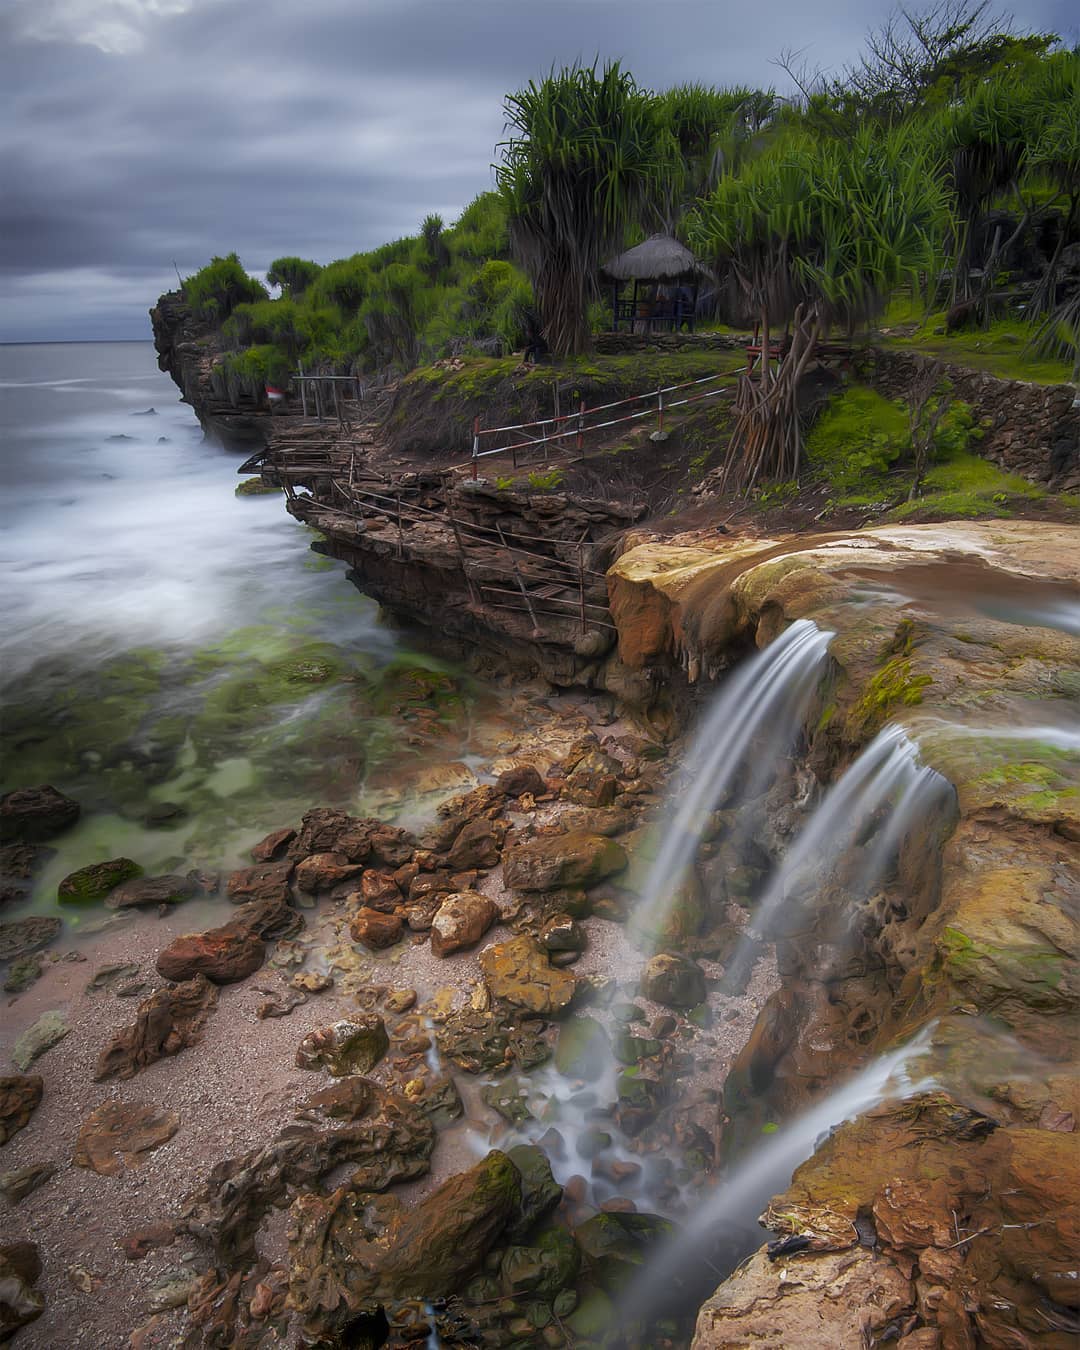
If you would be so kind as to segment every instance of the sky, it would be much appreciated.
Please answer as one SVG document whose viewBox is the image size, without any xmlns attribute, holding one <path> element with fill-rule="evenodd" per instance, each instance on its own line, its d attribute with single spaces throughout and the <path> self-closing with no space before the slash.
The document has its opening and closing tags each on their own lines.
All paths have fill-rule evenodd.
<svg viewBox="0 0 1080 1350">
<path fill-rule="evenodd" d="M 275 257 L 294 253 L 324 263 L 416 231 L 432 210 L 451 223 L 475 194 L 491 187 L 505 93 L 575 59 L 620 58 L 642 84 L 657 90 L 686 81 L 787 87 L 773 60 L 783 49 L 800 49 L 810 66 L 837 71 L 856 56 L 866 29 L 885 18 L 892 0 L 772 0 L 767 6 L 726 0 L 2 0 L 0 27 L 0 342 L 148 338 L 147 310 L 159 294 L 218 254 L 236 250 L 249 271 L 262 273 Z M 1030 0 L 1013 8 L 1018 25 L 1076 37 L 1075 0 Z"/>
</svg>

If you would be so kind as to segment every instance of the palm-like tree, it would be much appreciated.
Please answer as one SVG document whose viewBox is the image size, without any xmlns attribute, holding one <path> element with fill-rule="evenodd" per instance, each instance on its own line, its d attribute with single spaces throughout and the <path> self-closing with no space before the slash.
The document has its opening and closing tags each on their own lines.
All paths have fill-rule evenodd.
<svg viewBox="0 0 1080 1350">
<path fill-rule="evenodd" d="M 735 175 L 725 177 L 691 219 L 689 234 L 698 251 L 718 268 L 732 268 L 751 312 L 759 317 L 763 355 L 758 372 L 742 378 L 736 400 L 733 436 L 724 478 L 725 486 L 748 491 L 759 479 L 797 477 L 803 438 L 797 402 L 799 384 L 824 334 L 836 323 L 850 332 L 880 311 L 889 293 L 900 281 L 934 265 L 948 213 L 946 193 L 920 137 L 906 129 L 886 136 L 867 130 L 845 143 L 795 133 Z M 788 329 L 787 351 L 776 369 L 770 355 L 770 338 L 782 324 Z"/>
<path fill-rule="evenodd" d="M 508 208 L 511 247 L 531 280 L 546 340 L 555 355 L 574 355 L 589 348 L 587 304 L 595 293 L 597 269 L 605 256 L 621 246 L 628 226 L 638 218 L 649 195 L 672 159 L 670 138 L 658 117 L 655 99 L 615 62 L 598 71 L 596 65 L 567 67 L 506 97 L 504 108 L 510 139 L 504 143 L 496 180 Z"/>
</svg>

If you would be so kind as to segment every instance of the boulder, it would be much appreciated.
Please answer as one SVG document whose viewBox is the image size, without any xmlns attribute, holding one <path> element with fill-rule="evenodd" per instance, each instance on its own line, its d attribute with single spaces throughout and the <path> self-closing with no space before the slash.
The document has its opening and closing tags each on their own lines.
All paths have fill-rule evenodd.
<svg viewBox="0 0 1080 1350">
<path fill-rule="evenodd" d="M 588 886 L 624 870 L 628 861 L 626 854 L 619 844 L 609 838 L 584 832 L 573 832 L 560 836 L 536 838 L 509 850 L 504 858 L 504 881 L 508 888 L 530 891 L 547 891 L 562 887 Z"/>
<path fill-rule="evenodd" d="M 700 967 L 689 959 L 671 954 L 658 954 L 649 960 L 643 970 L 641 980 L 641 991 L 644 997 L 668 1007 L 679 1008 L 691 1008 L 702 1002 L 705 996 L 705 977 Z"/>
<path fill-rule="evenodd" d="M 10 961 L 47 944 L 54 939 L 61 929 L 63 923 L 59 918 L 34 916 L 0 924 L 0 961 Z"/>
<path fill-rule="evenodd" d="M 143 877 L 124 882 L 111 891 L 105 899 L 106 907 L 115 909 L 151 905 L 168 905 L 181 903 L 196 894 L 197 886 L 192 876 L 166 875 L 154 877 Z"/>
<path fill-rule="evenodd" d="M 176 982 L 187 981 L 200 974 L 218 985 L 232 983 L 246 978 L 261 967 L 265 959 L 265 943 L 258 936 L 244 928 L 236 928 L 232 924 L 198 933 L 182 935 L 173 940 L 158 956 L 155 966 L 163 978 Z"/>
<path fill-rule="evenodd" d="M 33 1112 L 41 1101 L 43 1090 L 43 1079 L 37 1074 L 0 1077 L 0 1146 L 5 1143 L 27 1124 Z"/>
<path fill-rule="evenodd" d="M 500 910 L 493 901 L 475 891 L 468 890 L 446 896 L 431 922 L 431 946 L 436 955 L 445 956 L 473 945 L 479 941 L 500 916 Z"/>
<path fill-rule="evenodd" d="M 402 893 L 398 882 L 394 874 L 383 870 L 369 868 L 362 874 L 360 893 L 364 906 L 386 913 L 392 912 L 402 901 Z"/>
<path fill-rule="evenodd" d="M 374 950 L 385 949 L 397 943 L 402 937 L 404 925 L 402 917 L 395 913 L 387 914 L 368 907 L 364 906 L 355 911 L 350 922 L 350 933 L 354 941 Z"/>
<path fill-rule="evenodd" d="M 148 1154 L 169 1140 L 179 1128 L 179 1116 L 151 1105 L 130 1102 L 108 1101 L 92 1112 L 80 1127 L 73 1158 L 74 1165 L 93 1170 L 101 1175 L 114 1175 L 123 1170 L 138 1167 Z"/>
<path fill-rule="evenodd" d="M 15 839 L 32 843 L 48 839 L 74 825 L 80 815 L 80 805 L 50 785 L 15 790 L 0 797 L 0 839 Z"/>
<path fill-rule="evenodd" d="M 574 976 L 551 966 L 546 953 L 531 936 L 522 935 L 505 942 L 491 945 L 480 954 L 480 962 L 491 996 L 537 1016 L 557 1016 L 567 1009 L 576 991 L 577 982 Z"/>
<path fill-rule="evenodd" d="M 596 1080 L 609 1068 L 613 1061 L 612 1050 L 608 1035 L 604 1027 L 591 1016 L 579 1015 L 569 1019 L 560 1026 L 555 1051 L 555 1066 L 564 1076 Z"/>
<path fill-rule="evenodd" d="M 317 894 L 331 889 L 340 882 L 350 878 L 362 871 L 363 864 L 349 863 L 344 854 L 330 852 L 313 854 L 300 861 L 295 867 L 295 881 L 298 889 L 307 894 Z"/>
<path fill-rule="evenodd" d="M 457 835 L 447 855 L 447 862 L 451 869 L 458 870 L 493 867 L 497 865 L 506 833 L 506 826 L 501 822 L 492 821 L 484 816 L 467 822 Z"/>
<path fill-rule="evenodd" d="M 543 777 L 535 767 L 529 764 L 523 763 L 504 770 L 498 777 L 495 785 L 498 791 L 510 797 L 517 798 L 527 794 L 536 797 L 547 793 L 547 785 Z"/>
<path fill-rule="evenodd" d="M 296 837 L 296 830 L 291 828 L 283 828 L 272 832 L 252 847 L 250 853 L 254 863 L 263 863 L 279 860 Z"/>
<path fill-rule="evenodd" d="M 20 1071 L 25 1071 L 33 1061 L 45 1053 L 70 1033 L 70 1028 L 58 1010 L 52 1010 L 41 1015 L 36 1022 L 18 1037 L 11 1054 L 12 1061 Z"/>
<path fill-rule="evenodd" d="M 217 1003 L 217 988 L 201 974 L 173 987 L 157 991 L 138 1006 L 135 1024 L 117 1033 L 100 1054 L 95 1071 L 95 1082 L 117 1077 L 127 1079 L 158 1059 L 175 1054 L 199 1040 L 203 1026 Z"/>
<path fill-rule="evenodd" d="M 293 862 L 287 860 L 258 864 L 235 871 L 228 877 L 226 886 L 228 898 L 235 904 L 255 902 L 288 902 L 291 894 L 290 884 L 293 871 Z"/>
<path fill-rule="evenodd" d="M 586 1268 L 593 1281 L 608 1293 L 615 1293 L 640 1275 L 651 1254 L 651 1249 L 675 1233 L 674 1225 L 657 1215 L 645 1213 L 599 1213 L 576 1228 L 575 1237 L 583 1255 Z"/>
<path fill-rule="evenodd" d="M 546 950 L 553 953 L 579 953 L 584 951 L 587 944 L 586 932 L 568 913 L 558 913 L 545 921 L 540 932 L 540 941 Z"/>
<path fill-rule="evenodd" d="M 315 808 L 304 815 L 300 829 L 288 849 L 290 858 L 297 859 L 316 853 L 331 852 L 341 854 L 350 862 L 364 862 L 370 855 L 372 834 L 381 824 L 376 820 L 353 817 L 342 811 L 332 808 Z"/>
<path fill-rule="evenodd" d="M 58 899 L 61 904 L 89 904 L 104 900 L 109 893 L 122 883 L 142 875 L 142 868 L 131 859 L 121 857 L 90 865 L 66 876 L 60 883 L 58 889 Z"/>
<path fill-rule="evenodd" d="M 387 825 L 377 824 L 370 837 L 370 856 L 375 863 L 391 869 L 399 867 L 409 862 L 416 847 L 417 840 L 407 830 Z"/>
<path fill-rule="evenodd" d="M 301 1043 L 296 1056 L 297 1067 L 309 1070 L 318 1070 L 324 1067 L 334 1076 L 367 1073 L 383 1058 L 390 1045 L 383 1019 L 373 1014 L 340 1021 L 310 1033 Z"/>
</svg>

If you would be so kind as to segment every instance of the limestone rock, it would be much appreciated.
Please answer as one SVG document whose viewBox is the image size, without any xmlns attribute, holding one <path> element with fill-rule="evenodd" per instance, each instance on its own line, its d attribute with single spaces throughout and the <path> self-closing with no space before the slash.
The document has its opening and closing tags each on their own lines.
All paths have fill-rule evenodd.
<svg viewBox="0 0 1080 1350">
<path fill-rule="evenodd" d="M 138 1167 L 148 1154 L 169 1140 L 179 1128 L 179 1116 L 148 1104 L 116 1101 L 107 1101 L 91 1113 L 80 1127 L 73 1159 L 75 1165 L 93 1170 L 102 1175 L 114 1175 L 124 1169 Z"/>
<path fill-rule="evenodd" d="M 573 975 L 552 967 L 545 952 L 531 936 L 521 935 L 503 943 L 494 944 L 483 951 L 479 959 L 491 997 L 506 1002 L 538 1016 L 558 1015 L 567 1009 L 576 991 L 577 981 Z"/>
<path fill-rule="evenodd" d="M 188 981 L 199 974 L 217 984 L 228 984 L 244 979 L 262 966 L 265 956 L 265 945 L 261 938 L 243 928 L 226 925 L 206 932 L 178 936 L 158 956 L 155 966 L 163 978 L 176 982 Z"/>
<path fill-rule="evenodd" d="M 411 833 L 401 828 L 377 823 L 370 837 L 370 856 L 374 862 L 388 868 L 397 868 L 409 862 L 416 847 L 417 841 Z"/>
<path fill-rule="evenodd" d="M 291 893 L 290 884 L 293 871 L 293 863 L 287 860 L 276 862 L 268 862 L 237 870 L 229 875 L 226 886 L 228 897 L 235 905 L 250 902 L 288 902 Z"/>
<path fill-rule="evenodd" d="M 310 855 L 299 862 L 295 870 L 295 881 L 298 889 L 307 894 L 317 894 L 331 889 L 340 882 L 352 877 L 362 870 L 362 864 L 349 863 L 344 854 L 336 853 L 318 853 Z"/>
<path fill-rule="evenodd" d="M 66 876 L 60 883 L 58 889 L 58 901 L 63 904 L 90 904 L 104 900 L 109 893 L 122 883 L 142 875 L 142 868 L 133 860 L 121 857 L 90 865 Z"/>
<path fill-rule="evenodd" d="M 155 877 L 146 877 L 126 881 L 109 892 L 105 900 L 106 907 L 114 909 L 147 905 L 163 905 L 180 903 L 196 894 L 197 886 L 192 877 L 179 875 L 163 875 Z"/>
<path fill-rule="evenodd" d="M 691 1008 L 702 1002 L 705 996 L 705 981 L 703 972 L 697 964 L 684 957 L 671 954 L 658 954 L 648 961 L 642 973 L 641 988 L 643 996 L 655 1002 L 674 1008 Z"/>
<path fill-rule="evenodd" d="M 431 926 L 431 948 L 438 956 L 445 956 L 471 946 L 479 941 L 499 917 L 500 911 L 495 903 L 476 891 L 464 891 L 448 895 L 435 914 Z"/>
<path fill-rule="evenodd" d="M 11 1057 L 14 1064 L 21 1071 L 25 1071 L 34 1060 L 38 1058 L 69 1034 L 70 1029 L 59 1010 L 52 1010 L 41 1015 L 36 1022 L 17 1038 Z"/>
<path fill-rule="evenodd" d="M 0 1077 L 0 1145 L 5 1143 L 27 1124 L 33 1112 L 41 1101 L 43 1090 L 43 1078 L 37 1074 Z"/>
<path fill-rule="evenodd" d="M 401 938 L 404 926 L 402 917 L 396 913 L 387 914 L 369 907 L 363 906 L 354 912 L 350 922 L 350 933 L 354 941 L 376 950 L 387 948 L 398 942 Z"/>
<path fill-rule="evenodd" d="M 0 924 L 0 961 L 12 960 L 47 944 L 55 938 L 62 926 L 62 921 L 58 918 L 35 916 Z"/>
<path fill-rule="evenodd" d="M 217 988 L 202 975 L 196 975 L 192 980 L 156 992 L 138 1006 L 135 1024 L 115 1034 L 99 1056 L 94 1077 L 97 1082 L 115 1077 L 130 1078 L 146 1066 L 197 1042 L 207 1019 L 217 1003 Z"/>
<path fill-rule="evenodd" d="M 545 1061 L 550 1056 L 550 1047 L 529 1021 L 521 1025 L 492 1011 L 468 1007 L 443 1017 L 437 1028 L 436 1039 L 440 1054 L 468 1073 L 497 1072 L 504 1071 L 514 1066 L 525 1072 Z"/>
<path fill-rule="evenodd" d="M 310 1070 L 325 1068 L 334 1076 L 367 1073 L 381 1060 L 390 1046 L 383 1018 L 373 1014 L 340 1021 L 315 1031 L 306 1036 L 298 1049 L 296 1059 L 297 1067 Z"/>
<path fill-rule="evenodd" d="M 79 819 L 80 805 L 50 785 L 43 785 L 38 787 L 17 789 L 0 797 L 0 839 L 15 839 L 32 843 L 48 839 L 70 827 Z"/>
<path fill-rule="evenodd" d="M 561 836 L 537 838 L 510 849 L 504 859 L 504 881 L 509 888 L 531 891 L 547 891 L 561 887 L 588 886 L 624 870 L 628 860 L 624 850 L 613 839 L 583 832 L 572 832 Z"/>
</svg>

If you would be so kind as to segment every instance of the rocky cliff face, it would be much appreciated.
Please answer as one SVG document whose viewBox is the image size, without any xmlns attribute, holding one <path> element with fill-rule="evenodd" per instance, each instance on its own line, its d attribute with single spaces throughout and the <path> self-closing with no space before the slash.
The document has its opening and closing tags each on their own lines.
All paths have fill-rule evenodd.
<svg viewBox="0 0 1080 1350">
<path fill-rule="evenodd" d="M 1056 625 L 1080 597 L 1080 529 L 1012 522 L 868 530 L 847 538 L 727 543 L 693 536 L 678 544 L 642 543 L 620 558 L 608 578 L 621 658 L 628 667 L 702 678 L 750 635 L 761 646 L 798 617 L 832 630 L 833 671 L 816 726 L 809 730 L 809 762 L 825 782 L 889 721 L 906 727 L 927 762 L 954 784 L 955 803 L 903 838 L 897 871 L 853 909 L 850 895 L 825 893 L 807 910 L 792 906 L 778 927 L 777 955 L 784 986 L 766 1007 L 725 1085 L 724 1125 L 754 1120 L 765 1102 L 785 1118 L 827 1095 L 854 1067 L 924 1030 L 930 1041 L 926 1070 L 936 1084 L 906 1101 L 889 1103 L 842 1127 L 798 1172 L 764 1217 L 776 1238 L 794 1241 L 741 1267 L 700 1311 L 695 1348 L 761 1343 L 823 1347 L 878 1343 L 922 1347 L 1065 1346 L 1075 1331 L 1080 1156 L 1073 1137 L 1080 1103 L 1072 1067 L 1080 993 L 1076 910 L 1080 895 L 1080 766 L 1067 744 L 1080 682 L 1080 639 Z"/>
<path fill-rule="evenodd" d="M 171 292 L 161 296 L 150 314 L 159 368 L 170 375 L 181 391 L 183 400 L 191 405 L 206 434 L 229 449 L 250 449 L 266 444 L 270 430 L 269 409 L 248 395 L 238 392 L 231 397 L 219 370 L 222 351 L 219 332 L 195 319 L 180 292 Z"/>
</svg>

